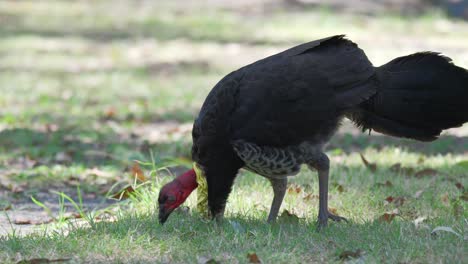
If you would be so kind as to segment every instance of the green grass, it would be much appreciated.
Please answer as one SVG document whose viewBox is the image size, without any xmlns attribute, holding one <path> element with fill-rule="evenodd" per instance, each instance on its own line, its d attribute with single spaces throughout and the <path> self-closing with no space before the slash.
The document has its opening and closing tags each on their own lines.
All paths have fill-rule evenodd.
<svg viewBox="0 0 468 264">
<path fill-rule="evenodd" d="M 457 204 L 464 207 L 464 201 L 460 200 L 461 191 L 456 188 L 455 182 L 459 181 L 466 185 L 468 178 L 459 176 L 467 170 L 453 165 L 458 159 L 450 156 L 427 157 L 423 163 L 440 171 L 439 176 L 429 176 L 418 179 L 410 175 L 401 175 L 387 170 L 392 163 L 403 161 L 404 166 L 426 167 L 416 163 L 421 155 L 389 149 L 381 152 L 369 151 L 365 154 L 377 158 L 378 170 L 375 174 L 362 167 L 358 154 L 342 156 L 343 162 L 334 162 L 331 174 L 331 185 L 338 183 L 344 188 L 343 193 L 332 187 L 330 195 L 330 207 L 336 208 L 338 213 L 349 218 L 351 223 L 333 223 L 324 231 L 316 232 L 317 199 L 304 200 L 308 193 L 317 193 L 316 175 L 306 170 L 290 180 L 302 188 L 300 193 L 288 193 L 283 207 L 299 217 L 297 222 L 282 218 L 276 224 L 270 225 L 265 222 L 272 192 L 265 179 L 249 173 L 243 173 L 239 176 L 228 204 L 226 218 L 222 223 L 204 222 L 196 212 L 179 212 L 172 215 L 164 227 L 158 224 L 154 201 L 159 188 L 170 177 L 156 178 L 150 186 L 139 188 L 135 198 L 117 214 L 117 221 L 97 223 L 91 227 L 73 227 L 65 233 L 36 234 L 20 237 L 11 235 L 1 239 L 0 247 L 4 259 L 18 259 L 18 253 L 21 258 L 59 258 L 70 257 L 76 262 L 96 261 L 133 263 L 158 261 L 183 262 L 197 262 L 197 258 L 213 259 L 223 262 L 246 262 L 248 253 L 254 252 L 265 262 L 285 262 L 289 263 L 335 261 L 344 250 L 364 250 L 362 258 L 365 262 L 434 262 L 461 263 L 466 256 L 466 241 L 450 233 L 431 235 L 431 231 L 438 226 L 449 226 L 462 235 L 466 234 L 466 213 L 463 209 L 461 215 L 455 216 L 453 207 Z M 397 208 L 394 204 L 385 205 L 384 201 L 387 196 L 405 197 L 405 203 L 398 207 L 400 213 L 391 223 L 379 222 L 378 218 L 384 213 Z M 392 181 L 393 187 L 380 187 L 376 184 L 388 181 Z M 195 208 L 195 197 L 191 196 L 187 202 L 188 207 Z M 412 222 L 419 217 L 426 217 L 425 221 L 417 226 Z M 414 198 L 415 192 L 424 190 L 420 197 Z M 44 249 L 37 245 L 48 245 Z"/>
<path fill-rule="evenodd" d="M 437 11 L 418 17 L 404 18 L 389 14 L 367 16 L 336 14 L 326 9 L 273 9 L 267 12 L 202 6 L 198 3 L 182 7 L 169 1 L 140 5 L 129 1 L 1 1 L 0 9 L 0 209 L 11 205 L 11 211 L 0 212 L 0 263 L 37 258 L 71 258 L 71 262 L 138 263 L 170 262 L 179 263 L 204 263 L 211 259 L 221 262 L 248 262 L 247 254 L 255 252 L 264 263 L 340 262 L 339 255 L 346 250 L 363 250 L 358 262 L 421 263 L 466 263 L 466 204 L 456 183 L 468 186 L 467 168 L 455 164 L 468 159 L 467 127 L 456 129 L 429 144 L 374 135 L 359 134 L 347 124 L 332 140 L 327 149 L 332 161 L 330 185 L 330 205 L 337 213 L 350 219 L 350 223 L 333 223 L 323 232 L 316 232 L 317 206 L 317 175 L 305 169 L 289 181 L 301 191 L 288 193 L 282 208 L 298 216 L 299 220 L 285 218 L 272 225 L 265 224 L 273 192 L 267 180 L 244 171 L 238 177 L 227 207 L 226 219 L 222 223 L 206 222 L 194 211 L 174 213 L 163 227 L 157 223 L 156 197 L 161 186 L 172 178 L 163 173 L 155 173 L 152 166 L 143 167 L 150 181 L 137 189 L 130 199 L 114 204 L 105 204 L 106 209 L 88 208 L 91 202 L 106 198 L 106 192 L 133 183 L 129 168 L 135 159 L 160 167 L 175 159 L 187 163 L 191 147 L 190 125 L 208 92 L 222 76 L 239 67 L 298 43 L 334 34 L 345 33 L 362 47 L 372 62 L 378 65 L 396 57 L 420 50 L 437 50 L 453 57 L 457 64 L 468 68 L 468 23 L 450 20 Z M 113 221 L 61 221 L 38 227 L 38 232 L 22 233 L 24 227 L 8 222 L 6 215 L 23 212 L 35 215 L 42 209 L 31 201 L 30 195 L 52 209 L 55 218 L 63 211 L 77 211 L 68 201 L 59 201 L 61 191 L 78 202 L 76 184 L 80 186 L 87 212 L 108 213 Z M 394 172 L 389 169 L 395 162 L 415 169 L 434 168 L 439 174 L 420 178 Z M 400 214 L 390 223 L 377 221 L 381 215 L 398 208 Z M 377 164 L 377 172 L 372 172 L 362 164 L 358 151 Z M 447 232 L 430 235 L 436 226 L 447 226 L 461 234 L 462 238 Z M 404 205 L 384 204 L 387 196 L 404 197 Z M 195 194 L 185 204 L 195 209 Z M 424 216 L 424 221 L 416 226 L 413 221 Z M 389 180 L 393 186 L 380 186 Z"/>
</svg>

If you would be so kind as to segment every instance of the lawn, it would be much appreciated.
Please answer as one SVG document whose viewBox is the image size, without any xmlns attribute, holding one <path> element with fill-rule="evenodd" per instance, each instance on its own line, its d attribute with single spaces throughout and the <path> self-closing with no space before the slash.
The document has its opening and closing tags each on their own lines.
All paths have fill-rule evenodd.
<svg viewBox="0 0 468 264">
<path fill-rule="evenodd" d="M 72 263 L 242 263 L 255 262 L 257 258 L 264 263 L 360 262 L 367 263 L 467 263 L 467 216 L 466 207 L 468 179 L 468 125 L 446 131 L 437 142 L 427 143 L 363 134 L 346 122 L 326 148 L 331 160 L 330 209 L 349 219 L 349 223 L 331 223 L 327 229 L 317 232 L 318 186 L 316 173 L 304 168 L 299 175 L 292 177 L 279 221 L 268 225 L 266 219 L 273 193 L 266 179 L 241 170 L 228 203 L 226 217 L 222 223 L 206 221 L 195 210 L 196 193 L 162 227 L 157 220 L 157 195 L 161 186 L 190 165 L 191 124 L 208 92 L 220 78 L 239 67 L 299 43 L 335 34 L 345 34 L 363 48 L 374 65 L 380 65 L 396 57 L 423 50 L 439 51 L 453 58 L 456 64 L 468 68 L 468 23 L 448 19 L 439 10 L 411 18 L 390 14 L 366 15 L 336 13 L 324 8 L 293 8 L 286 5 L 261 9 L 257 0 L 249 6 L 222 4 L 204 6 L 195 0 L 184 6 L 172 1 L 45 1 L 0 1 L 0 263 L 44 263 L 54 260 Z M 364 164 L 360 152 L 371 165 Z"/>
</svg>

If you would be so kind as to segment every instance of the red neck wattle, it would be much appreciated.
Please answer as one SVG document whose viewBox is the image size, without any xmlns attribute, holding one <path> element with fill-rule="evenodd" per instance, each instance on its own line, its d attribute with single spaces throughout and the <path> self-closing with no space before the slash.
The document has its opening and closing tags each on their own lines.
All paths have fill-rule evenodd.
<svg viewBox="0 0 468 264">
<path fill-rule="evenodd" d="M 192 169 L 188 171 L 178 176 L 175 180 L 176 181 L 181 184 L 183 188 L 192 191 L 199 186 L 196 180 L 196 174 L 194 170 Z"/>
</svg>

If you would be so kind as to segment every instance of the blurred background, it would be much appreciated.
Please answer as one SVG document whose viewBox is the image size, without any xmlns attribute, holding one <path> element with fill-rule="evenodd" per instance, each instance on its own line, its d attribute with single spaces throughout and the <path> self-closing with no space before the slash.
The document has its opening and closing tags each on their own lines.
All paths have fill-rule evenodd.
<svg viewBox="0 0 468 264">
<path fill-rule="evenodd" d="M 468 68 L 468 1 L 420 0 L 341 1 L 309 0 L 191 0 L 179 1 L 169 0 L 147 1 L 128 0 L 108 1 L 2 1 L 0 5 L 0 201 L 5 206 L 30 202 L 30 194 L 47 201 L 50 188 L 70 189 L 71 194 L 79 181 L 89 195 L 83 198 L 91 200 L 119 180 L 127 179 L 133 160 L 147 161 L 152 158 L 158 165 L 171 158 L 188 162 L 191 143 L 191 124 L 207 94 L 220 78 L 239 67 L 297 44 L 336 34 L 345 34 L 360 46 L 375 65 L 380 65 L 396 57 L 426 50 L 441 52 L 452 58 L 456 64 Z M 428 155 L 452 153 L 466 156 L 468 148 L 468 126 L 447 131 L 439 141 L 427 144 L 376 135 L 369 137 L 346 123 L 327 148 L 335 156 L 367 148 L 401 147 Z"/>
</svg>

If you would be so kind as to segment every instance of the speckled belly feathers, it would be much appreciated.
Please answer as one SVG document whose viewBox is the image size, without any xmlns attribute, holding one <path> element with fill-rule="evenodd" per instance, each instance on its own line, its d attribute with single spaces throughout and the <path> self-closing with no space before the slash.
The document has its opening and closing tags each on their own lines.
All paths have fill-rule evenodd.
<svg viewBox="0 0 468 264">
<path fill-rule="evenodd" d="M 283 177 L 294 175 L 298 173 L 302 164 L 312 159 L 315 152 L 315 148 L 306 143 L 296 146 L 292 146 L 284 148 L 277 148 L 265 146 L 260 146 L 241 140 L 232 142 L 232 144 L 234 149 L 238 155 L 245 163 L 245 168 L 253 172 L 269 178 L 285 178 Z"/>
</svg>

